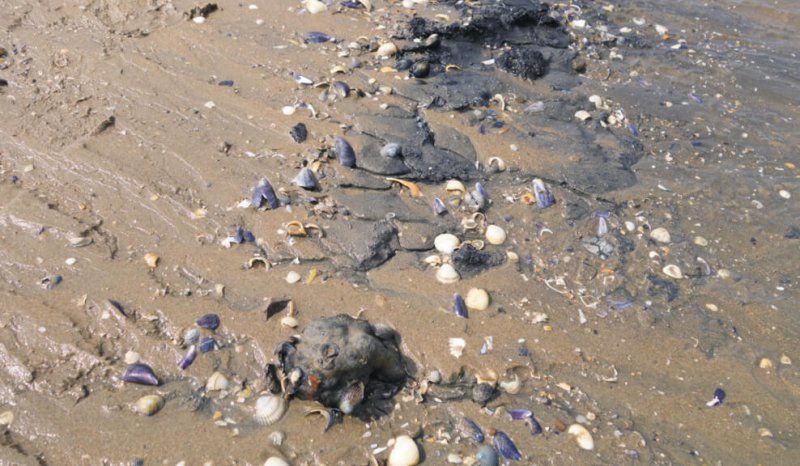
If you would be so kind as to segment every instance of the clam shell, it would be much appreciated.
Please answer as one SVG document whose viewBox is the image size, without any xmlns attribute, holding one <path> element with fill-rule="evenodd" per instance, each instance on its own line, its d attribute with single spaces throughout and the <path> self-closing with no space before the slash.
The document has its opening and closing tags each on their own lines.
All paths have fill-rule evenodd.
<svg viewBox="0 0 800 466">
<path fill-rule="evenodd" d="M 458 282 L 460 279 L 460 275 L 451 264 L 446 263 L 439 268 L 436 273 L 436 277 L 439 282 L 443 284 L 452 284 Z"/>
<path fill-rule="evenodd" d="M 413 466 L 419 464 L 420 458 L 419 448 L 412 438 L 407 435 L 401 435 L 394 439 L 394 445 L 388 459 L 387 466 Z"/>
<path fill-rule="evenodd" d="M 664 243 L 671 243 L 671 236 L 668 230 L 662 227 L 654 228 L 650 233 L 650 238 L 657 242 Z"/>
<path fill-rule="evenodd" d="M 568 433 L 574 436 L 578 445 L 581 449 L 588 450 L 594 450 L 594 442 L 591 433 L 583 426 L 579 424 L 572 424 L 568 429 Z"/>
<path fill-rule="evenodd" d="M 219 372 L 214 372 L 209 378 L 206 385 L 206 391 L 213 391 L 226 390 L 229 386 L 229 382 L 227 378 L 223 374 Z"/>
<path fill-rule="evenodd" d="M 397 143 L 388 143 L 381 148 L 380 153 L 381 156 L 389 158 L 394 158 L 399 157 L 402 153 L 402 146 Z"/>
<path fill-rule="evenodd" d="M 275 423 L 280 420 L 285 413 L 288 407 L 288 402 L 284 397 L 277 395 L 263 395 L 256 400 L 255 409 L 255 420 L 262 425 L 270 425 Z"/>
<path fill-rule="evenodd" d="M 521 382 L 516 374 L 514 376 L 514 380 L 508 381 L 504 381 L 500 382 L 500 388 L 507 393 L 512 394 L 516 394 L 520 392 L 521 386 Z"/>
<path fill-rule="evenodd" d="M 291 316 L 286 316 L 281 319 L 281 325 L 291 328 L 296 328 L 299 324 L 298 320 L 295 318 Z"/>
<path fill-rule="evenodd" d="M 487 241 L 491 244 L 496 245 L 500 245 L 504 243 L 506 239 L 506 232 L 500 227 L 496 225 L 488 225 L 485 234 Z"/>
<path fill-rule="evenodd" d="M 682 279 L 683 275 L 681 269 L 677 265 L 671 264 L 667 264 L 662 270 L 663 273 L 668 276 L 675 279 Z"/>
<path fill-rule="evenodd" d="M 396 45 L 392 42 L 388 42 L 383 44 L 377 49 L 376 54 L 377 58 L 388 58 L 393 56 L 397 53 L 398 49 Z"/>
<path fill-rule="evenodd" d="M 323 2 L 316 0 L 306 0 L 304 3 L 304 7 L 308 12 L 312 14 L 316 14 L 327 10 L 327 6 Z"/>
<path fill-rule="evenodd" d="M 434 240 L 434 246 L 436 250 L 444 254 L 452 254 L 454 250 L 460 246 L 460 242 L 459 238 L 452 234 L 446 233 L 437 236 Z"/>
<path fill-rule="evenodd" d="M 488 308 L 489 304 L 489 296 L 486 290 L 478 288 L 473 288 L 468 291 L 465 301 L 466 306 L 470 309 L 477 310 L 484 310 Z"/>
<path fill-rule="evenodd" d="M 158 395 L 145 395 L 135 402 L 135 411 L 140 414 L 147 416 L 150 416 L 156 413 L 164 406 L 165 402 L 164 398 Z"/>
<path fill-rule="evenodd" d="M 281 458 L 277 457 L 271 457 L 267 459 L 267 460 L 264 464 L 264 466 L 290 466 L 290 464 Z"/>
<path fill-rule="evenodd" d="M 466 189 L 462 182 L 454 179 L 447 181 L 445 188 L 447 192 L 456 193 L 462 194 L 466 192 Z"/>
</svg>

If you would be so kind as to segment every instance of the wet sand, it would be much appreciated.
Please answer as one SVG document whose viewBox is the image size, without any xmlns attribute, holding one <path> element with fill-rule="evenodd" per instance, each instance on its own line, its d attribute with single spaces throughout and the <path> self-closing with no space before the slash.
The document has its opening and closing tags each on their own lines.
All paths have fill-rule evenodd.
<svg viewBox="0 0 800 466">
<path fill-rule="evenodd" d="M 335 9 L 312 16 L 302 12 L 300 1 L 221 5 L 201 25 L 185 18 L 193 2 L 127 1 L 123 7 L 103 0 L 80 6 L 2 1 L 0 45 L 0 462 L 5 464 L 259 464 L 280 454 L 293 464 L 370 464 L 387 459 L 388 451 L 374 453 L 396 434 L 409 433 L 417 438 L 426 464 L 447 464 L 449 453 L 469 462 L 477 445 L 457 438 L 454 423 L 465 414 L 483 428 L 506 431 L 523 454 L 521 464 L 797 464 L 798 360 L 798 61 L 794 47 L 800 10 L 792 2 L 715 1 L 702 5 L 650 1 L 554 8 L 554 16 L 573 20 L 568 30 L 587 69 L 527 82 L 495 69 L 506 109 L 495 99 L 482 111 L 492 110 L 512 130 L 479 132 L 472 110 L 421 108 L 410 96 L 408 73 L 383 71 L 368 44 L 399 35 L 413 11 L 393 1 L 373 0 L 374 11 Z M 386 104 L 423 117 L 437 135 L 450 129 L 468 137 L 481 167 L 500 156 L 508 170 L 495 174 L 484 170 L 466 185 L 483 182 L 493 199 L 485 215 L 509 236 L 502 246 L 485 246 L 502 256 L 514 252 L 514 260 L 442 286 L 426 262 L 435 235 L 456 232 L 463 240 L 480 236 L 462 231 L 459 221 L 469 213 L 454 207 L 440 220 L 431 212 L 433 197 L 445 198 L 444 182 L 419 181 L 420 199 L 381 177 L 321 159 L 321 192 L 309 194 L 290 184 L 303 160 L 314 160 L 337 136 L 352 138 L 358 154 Z M 394 326 L 414 377 L 377 419 L 346 418 L 324 435 L 320 416 L 303 416 L 314 403 L 294 400 L 277 425 L 259 426 L 251 419 L 256 390 L 276 346 L 317 317 L 346 313 Z M 484 408 L 469 400 L 439 401 L 434 396 L 420 397 L 418 383 L 439 370 L 447 382 L 463 370 L 468 375 L 497 371 L 502 382 L 520 378 L 518 394 L 503 391 Z M 377 220 L 396 226 L 398 244 L 387 261 L 364 272 L 350 248 Z M 185 350 L 179 339 L 205 313 L 216 313 L 218 350 L 200 355 L 185 372 L 175 367 Z M 598 153 L 615 156 L 630 149 L 632 184 L 615 190 L 592 180 Z M 298 86 L 295 74 L 326 83 L 335 64 L 348 69 L 336 78 L 365 93 L 320 103 L 322 87 Z M 239 207 L 263 176 L 292 204 L 267 211 Z M 126 353 L 134 351 L 160 375 L 158 388 L 122 383 Z M 453 293 L 486 288 L 492 299 L 488 309 L 459 318 L 450 311 Z M 551 183 L 557 202 L 546 210 L 521 202 L 533 176 Z M 606 259 L 584 247 L 607 211 L 612 252 Z M 300 329 L 284 328 L 279 315 L 264 319 L 268 301 L 294 301 Z M 138 415 L 130 407 L 141 395 L 161 393 L 166 406 L 151 418 Z M 593 433 L 594 451 L 581 451 L 563 427 L 580 421 Z M 502 409 L 529 408 L 545 430 L 535 437 L 521 421 L 511 421 Z M 326 237 L 286 238 L 286 222 L 318 223 Z M 434 21 L 437 13 L 459 20 L 459 10 L 444 3 L 417 6 L 416 14 Z M 594 94 L 627 119 L 602 127 L 602 112 L 586 99 Z M 215 370 L 232 380 L 229 393 L 205 393 L 206 380 Z M 258 244 L 220 244 L 238 225 L 254 233 Z M 342 41 L 337 44 L 304 44 L 307 31 L 324 31 Z M 535 101 L 556 105 L 567 114 L 525 115 Z M 257 249 L 269 253 L 270 270 L 245 268 Z M 303 121 L 309 141 L 297 145 L 288 129 Z M 451 356 L 448 339 L 463 338 L 467 343 L 462 357 Z M 599 27 L 631 41 L 609 47 Z M 669 243 L 653 241 L 650 231 L 661 226 L 671 233 Z M 283 108 L 301 100 L 315 106 L 285 116 Z M 719 386 L 728 394 L 720 406 L 705 405 Z M 662 271 L 671 263 L 685 278 L 671 278 Z M 281 447 L 268 438 L 275 431 L 286 433 Z M 573 118 L 576 109 L 590 110 L 591 120 Z M 287 272 L 301 274 L 301 282 L 287 284 Z M 159 256 L 156 267 L 146 264 L 148 252 Z M 350 69 L 351 58 L 360 56 L 363 66 Z M 364 48 L 346 48 L 365 35 Z M 492 349 L 484 354 L 479 349 L 491 337 Z M 302 201 L 310 195 L 323 200 L 318 205 Z"/>
</svg>

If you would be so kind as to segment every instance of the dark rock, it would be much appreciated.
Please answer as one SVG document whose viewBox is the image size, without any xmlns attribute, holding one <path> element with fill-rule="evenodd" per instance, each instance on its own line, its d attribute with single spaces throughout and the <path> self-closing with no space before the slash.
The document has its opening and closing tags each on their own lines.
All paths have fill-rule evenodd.
<svg viewBox="0 0 800 466">
<path fill-rule="evenodd" d="M 304 123 L 298 123 L 290 129 L 290 135 L 296 143 L 303 143 L 307 139 L 308 133 L 307 128 Z"/>
<path fill-rule="evenodd" d="M 458 249 L 453 252 L 452 257 L 455 267 L 464 278 L 470 277 L 478 274 L 489 268 L 498 266 L 504 264 L 507 256 L 501 252 L 491 252 L 479 250 L 468 244 Z"/>
<path fill-rule="evenodd" d="M 394 255 L 399 246 L 398 233 L 397 228 L 389 221 L 383 220 L 378 222 L 352 221 L 344 225 L 337 225 L 326 231 L 326 237 L 321 240 L 333 253 L 334 263 L 339 262 L 343 265 L 358 271 L 367 271 L 381 265 Z M 346 260 L 346 263 L 341 263 L 342 259 Z"/>
<path fill-rule="evenodd" d="M 532 46 L 519 46 L 505 52 L 496 59 L 497 66 L 506 71 L 514 75 L 530 80 L 534 80 L 540 78 L 546 74 L 548 63 L 540 51 Z"/>
</svg>

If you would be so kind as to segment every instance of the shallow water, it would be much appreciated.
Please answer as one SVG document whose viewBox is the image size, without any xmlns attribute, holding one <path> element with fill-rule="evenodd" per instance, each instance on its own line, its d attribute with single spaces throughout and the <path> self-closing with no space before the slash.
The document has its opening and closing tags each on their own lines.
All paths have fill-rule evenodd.
<svg viewBox="0 0 800 466">
<path fill-rule="evenodd" d="M 0 74 L 10 85 L 0 88 L 0 197 L 0 277 L 0 374 L 0 462 L 12 464 L 126 464 L 137 457 L 147 464 L 259 464 L 280 453 L 294 464 L 373 464 L 388 457 L 377 450 L 399 433 L 415 434 L 427 464 L 445 464 L 450 453 L 469 461 L 478 448 L 455 434 L 455 423 L 465 414 L 482 427 L 506 431 L 523 454 L 523 464 L 794 464 L 800 456 L 797 291 L 798 274 L 798 60 L 796 48 L 800 9 L 794 1 L 622 2 L 582 4 L 589 29 L 570 27 L 587 68 L 579 76 L 557 70 L 532 84 L 471 62 L 484 75 L 492 75 L 507 107 L 488 103 L 510 131 L 480 130 L 472 112 L 419 107 L 413 83 L 402 73 L 383 72 L 373 53 L 353 49 L 343 58 L 333 44 L 303 44 L 303 33 L 321 30 L 347 42 L 399 35 L 410 12 L 395 2 L 375 0 L 372 14 L 354 10 L 307 15 L 291 0 L 226 6 L 199 24 L 183 19 L 193 2 L 92 2 L 81 8 L 54 3 L 0 2 L 0 46 L 7 50 Z M 519 377 L 523 386 L 517 394 L 503 392 L 484 409 L 470 401 L 420 400 L 413 381 L 375 419 L 348 417 L 323 436 L 321 417 L 303 415 L 314 403 L 294 401 L 280 423 L 262 428 L 251 421 L 254 393 L 277 344 L 299 330 L 282 327 L 277 316 L 264 320 L 267 303 L 285 298 L 294 301 L 301 327 L 316 317 L 346 313 L 396 327 L 416 382 L 435 369 L 448 378 L 494 370 L 504 382 Z M 322 160 L 321 193 L 304 193 L 288 183 L 303 163 L 344 133 L 362 154 L 370 135 L 382 137 L 420 120 L 380 120 L 385 103 L 423 120 L 439 138 L 436 146 L 464 152 L 470 143 L 483 167 L 494 155 L 506 161 L 506 172 L 477 174 L 493 198 L 486 218 L 508 231 L 506 243 L 485 250 L 519 257 L 448 286 L 439 284 L 425 262 L 436 234 L 451 230 L 463 239 L 479 237 L 460 229 L 461 209 L 437 219 L 429 208 L 434 197 L 448 198 L 442 182 L 420 182 L 421 199 L 379 177 Z M 201 314 L 219 313 L 218 350 L 204 354 L 185 372 L 175 366 L 184 352 L 179 337 Z M 358 55 L 365 65 L 339 77 L 369 95 L 319 102 L 322 89 L 296 86 L 294 73 L 325 82 L 335 64 L 346 66 Z M 386 216 L 398 232 L 392 258 L 376 268 L 358 270 L 373 224 Z M 237 206 L 265 176 L 293 205 L 263 212 Z M 450 312 L 452 295 L 473 287 L 489 290 L 491 306 L 462 320 Z M 127 351 L 136 351 L 162 378 L 157 388 L 122 383 Z M 252 244 L 220 246 L 239 224 L 253 232 L 273 266 L 268 270 L 244 268 L 256 249 Z M 558 203 L 544 210 L 520 201 L 536 175 L 551 183 Z M 608 212 L 610 255 L 602 259 L 583 245 L 597 234 L 597 211 Z M 595 93 L 626 116 L 638 136 L 623 124 L 600 125 L 601 114 L 586 99 Z M 530 408 L 546 432 L 536 437 L 497 408 Z M 600 46 L 597 29 L 604 24 L 613 35 L 626 25 L 642 46 Z M 583 452 L 563 429 L 579 417 L 593 433 L 595 450 Z M 279 230 L 292 219 L 320 225 L 326 237 L 287 238 Z M 140 417 L 129 408 L 141 395 L 164 395 L 167 405 L 153 417 Z M 230 394 L 204 393 L 205 380 L 217 370 L 233 381 Z M 445 13 L 454 22 L 460 13 L 447 3 L 416 8 L 423 18 Z M 296 145 L 288 130 L 302 120 L 309 128 L 309 141 Z M 288 117 L 281 109 L 301 100 L 314 105 L 318 119 L 302 108 Z M 670 243 L 653 242 L 648 233 L 659 226 L 670 231 Z M 463 357 L 449 354 L 449 337 L 467 341 Z M 720 406 L 706 406 L 718 386 L 728 394 Z M 550 106 L 542 116 L 522 109 L 539 100 Z M 665 265 L 678 265 L 685 278 L 675 280 L 662 272 Z M 39 280 L 58 274 L 64 281 L 47 290 Z M 585 123 L 571 117 L 579 107 L 593 113 Z M 287 435 L 278 448 L 267 437 L 275 430 Z M 69 246 L 74 237 L 92 238 L 86 247 Z M 299 284 L 284 281 L 289 270 L 302 274 Z M 143 257 L 152 251 L 160 258 L 150 269 Z M 653 24 L 668 27 L 668 37 L 658 37 Z M 489 336 L 494 345 L 484 356 L 479 351 Z M 608 181 L 621 173 L 635 184 Z M 323 198 L 316 206 L 303 202 L 308 195 Z M 107 301 L 121 303 L 125 317 Z"/>
</svg>

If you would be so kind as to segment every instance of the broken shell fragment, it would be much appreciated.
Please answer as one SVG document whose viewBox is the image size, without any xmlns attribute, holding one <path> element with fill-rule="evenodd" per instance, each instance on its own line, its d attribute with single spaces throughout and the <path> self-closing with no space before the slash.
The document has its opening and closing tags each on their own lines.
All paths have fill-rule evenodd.
<svg viewBox="0 0 800 466">
<path fill-rule="evenodd" d="M 545 184 L 543 180 L 537 178 L 532 181 L 532 187 L 536 200 L 538 208 L 547 208 L 555 203 L 555 198 L 551 191 L 549 186 Z"/>
<path fill-rule="evenodd" d="M 259 208 L 266 202 L 270 209 L 276 209 L 280 204 L 278 199 L 272 186 L 266 178 L 262 178 L 254 189 L 251 198 L 252 205 L 257 209 Z"/>
<path fill-rule="evenodd" d="M 164 406 L 165 402 L 164 398 L 158 395 L 146 395 L 137 400 L 134 407 L 136 412 L 142 415 L 149 416 L 153 415 L 159 411 Z"/>
<path fill-rule="evenodd" d="M 295 220 L 287 223 L 285 227 L 286 234 L 290 236 L 303 237 L 307 236 L 307 232 L 305 228 L 301 222 Z"/>
<path fill-rule="evenodd" d="M 160 259 L 158 255 L 154 253 L 148 253 L 144 255 L 144 260 L 147 265 L 152 269 L 156 268 Z"/>
<path fill-rule="evenodd" d="M 578 119 L 582 121 L 585 121 L 591 118 L 591 114 L 588 112 L 584 110 L 580 110 L 576 112 L 574 116 Z"/>
<path fill-rule="evenodd" d="M 481 311 L 487 309 L 489 305 L 489 296 L 487 291 L 483 289 L 477 288 L 473 288 L 468 291 L 465 301 L 466 306 L 470 309 L 477 310 Z"/>
<path fill-rule="evenodd" d="M 223 374 L 219 372 L 214 372 L 209 378 L 206 385 L 206 390 L 210 392 L 211 391 L 215 391 L 226 390 L 229 386 L 229 382 L 227 378 Z"/>
<path fill-rule="evenodd" d="M 468 318 L 468 314 L 466 305 L 463 298 L 457 293 L 455 293 L 453 299 L 453 312 L 459 317 Z"/>
<path fill-rule="evenodd" d="M 658 242 L 663 243 L 671 243 L 671 237 L 669 231 L 662 227 L 653 229 L 650 233 L 650 238 Z"/>
<path fill-rule="evenodd" d="M 458 180 L 453 179 L 448 181 L 447 182 L 445 188 L 447 192 L 452 193 L 457 193 L 462 195 L 467 191 L 463 183 Z"/>
<path fill-rule="evenodd" d="M 448 342 L 450 354 L 457 358 L 460 358 L 466 345 L 466 341 L 461 338 L 450 338 Z"/>
<path fill-rule="evenodd" d="M 493 440 L 493 444 L 496 450 L 506 459 L 516 461 L 521 460 L 521 455 L 511 439 L 503 431 L 497 431 L 494 436 Z"/>
<path fill-rule="evenodd" d="M 300 171 L 291 181 L 292 184 L 307 190 L 312 191 L 319 189 L 318 181 L 312 170 L 307 167 L 303 167 Z"/>
<path fill-rule="evenodd" d="M 142 363 L 136 363 L 128 366 L 125 372 L 122 376 L 122 380 L 129 383 L 134 383 L 138 384 L 155 386 L 159 385 L 159 381 L 151 367 L 149 365 Z"/>
<path fill-rule="evenodd" d="M 394 439 L 394 445 L 388 459 L 387 466 L 414 466 L 419 464 L 420 458 L 419 448 L 414 440 L 409 435 L 401 435 Z"/>
<path fill-rule="evenodd" d="M 382 147 L 380 151 L 380 155 L 384 157 L 391 158 L 396 158 L 402 155 L 402 146 L 397 143 L 388 143 Z"/>
<path fill-rule="evenodd" d="M 285 413 L 288 406 L 288 401 L 282 396 L 269 394 L 261 396 L 256 400 L 255 409 L 255 418 L 258 423 L 262 425 L 270 425 L 275 423 L 280 420 Z"/>
<path fill-rule="evenodd" d="M 459 238 L 452 234 L 446 233 L 437 236 L 434 240 L 434 245 L 435 249 L 441 253 L 446 254 L 451 254 L 460 246 L 460 242 Z"/>
<path fill-rule="evenodd" d="M 318 0 L 306 0 L 304 3 L 304 7 L 308 12 L 312 14 L 316 14 L 327 10 L 326 4 Z"/>
<path fill-rule="evenodd" d="M 277 457 L 269 457 L 263 466 L 290 466 L 290 464 L 281 458 Z"/>
<path fill-rule="evenodd" d="M 197 349 L 195 345 L 191 345 L 188 350 L 184 357 L 178 362 L 178 367 L 183 370 L 187 369 L 194 361 L 197 355 Z"/>
<path fill-rule="evenodd" d="M 500 245 L 504 243 L 506 239 L 506 232 L 500 227 L 496 225 L 489 225 L 486 230 L 485 234 L 487 241 L 491 244 L 496 245 Z"/>
<path fill-rule="evenodd" d="M 568 429 L 568 433 L 574 437 L 579 447 L 584 450 L 594 450 L 594 442 L 591 433 L 583 426 L 579 424 L 572 424 Z"/>
<path fill-rule="evenodd" d="M 443 284 L 452 284 L 458 282 L 460 279 L 460 275 L 451 264 L 445 263 L 438 269 L 436 273 L 436 277 L 439 282 Z"/>
<path fill-rule="evenodd" d="M 668 276 L 675 279 L 682 279 L 683 275 L 681 269 L 677 265 L 669 264 L 662 268 L 663 273 Z"/>
<path fill-rule="evenodd" d="M 294 317 L 290 316 L 286 316 L 281 319 L 281 325 L 282 325 L 289 328 L 296 328 L 299 324 L 298 320 Z"/>
<path fill-rule="evenodd" d="M 196 321 L 196 324 L 198 327 L 208 329 L 214 331 L 219 327 L 220 323 L 220 317 L 216 314 L 211 313 L 203 316 Z"/>
</svg>

